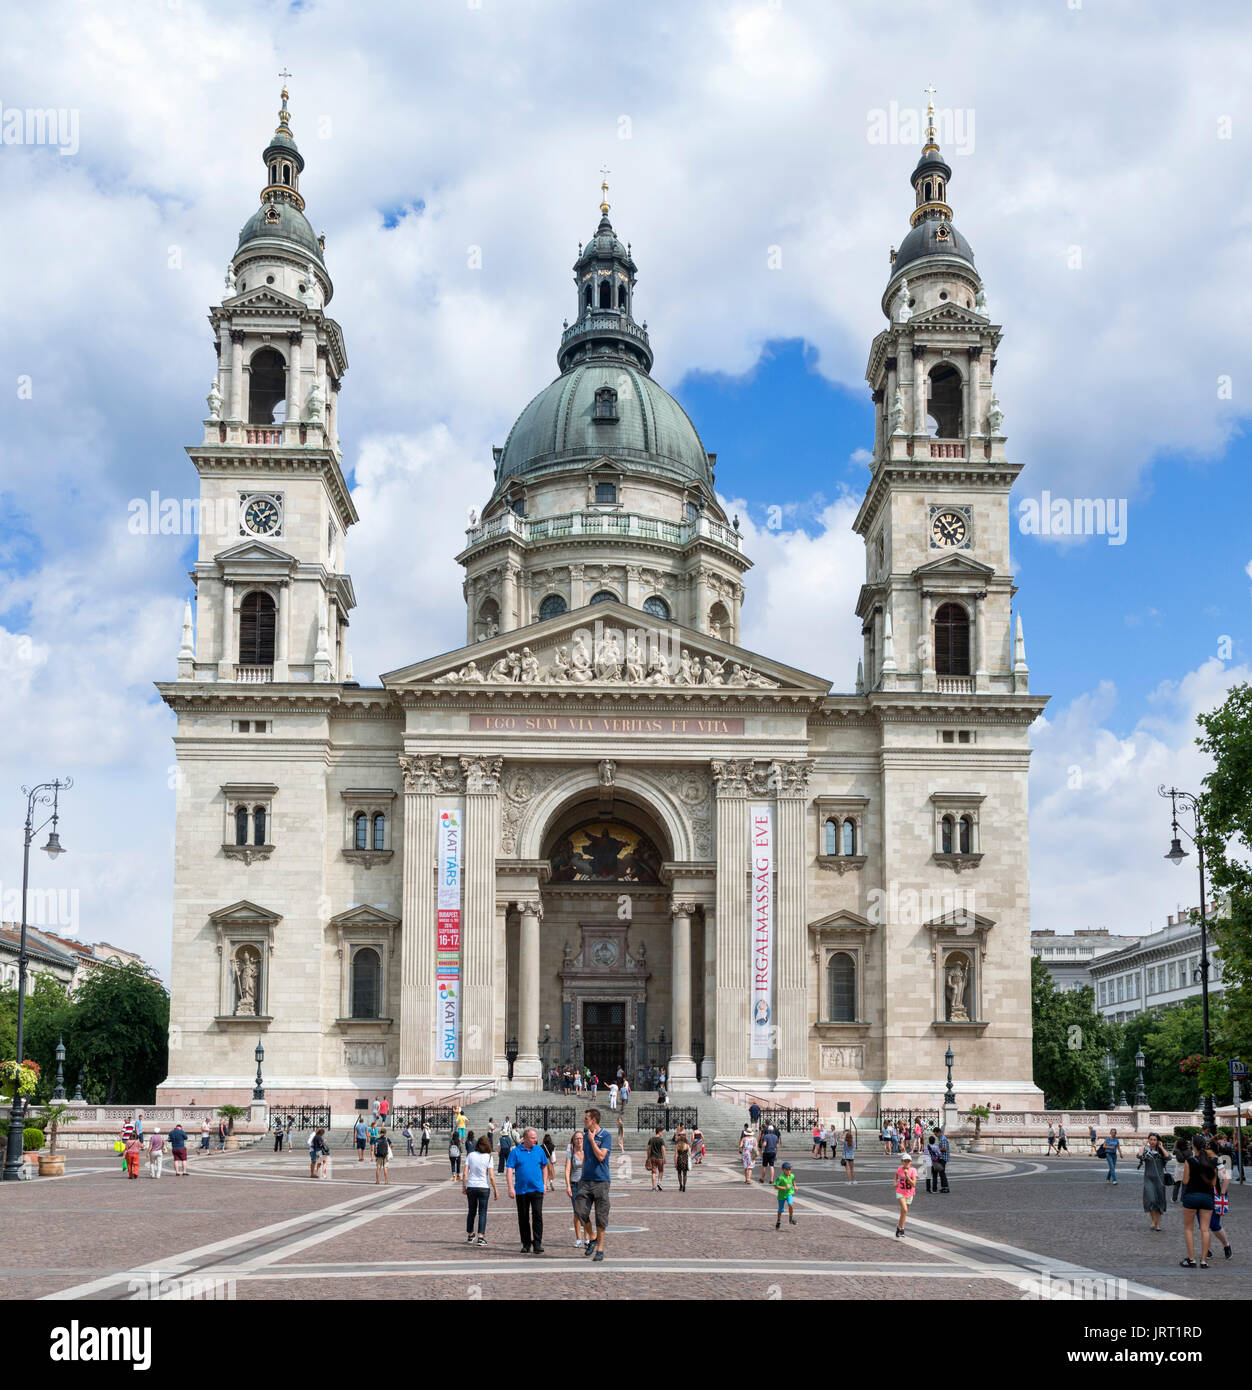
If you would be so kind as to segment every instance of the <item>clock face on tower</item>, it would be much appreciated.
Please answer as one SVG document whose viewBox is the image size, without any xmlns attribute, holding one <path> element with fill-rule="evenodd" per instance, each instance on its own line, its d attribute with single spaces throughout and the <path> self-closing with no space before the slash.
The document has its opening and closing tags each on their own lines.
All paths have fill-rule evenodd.
<svg viewBox="0 0 1252 1390">
<path fill-rule="evenodd" d="M 967 513 L 963 510 L 957 510 L 950 508 L 943 508 L 932 511 L 930 537 L 932 546 L 945 549 L 967 546 L 969 541 L 970 527 Z"/>
<path fill-rule="evenodd" d="M 282 516 L 282 502 L 280 497 L 273 495 L 259 494 L 241 497 L 241 529 L 247 534 L 262 536 L 271 536 L 277 534 L 281 526 Z"/>
</svg>

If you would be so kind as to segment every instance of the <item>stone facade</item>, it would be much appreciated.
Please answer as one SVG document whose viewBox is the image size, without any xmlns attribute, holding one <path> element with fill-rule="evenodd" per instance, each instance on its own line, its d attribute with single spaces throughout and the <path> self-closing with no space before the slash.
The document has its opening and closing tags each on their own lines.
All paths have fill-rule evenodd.
<svg viewBox="0 0 1252 1390">
<path fill-rule="evenodd" d="M 959 1093 L 1023 1112 L 1042 1103 L 1031 1081 L 1027 784 L 1029 726 L 1045 702 L 1030 694 L 1020 620 L 1012 625 L 1008 492 L 1021 465 L 1006 462 L 990 377 L 998 342 L 970 256 L 944 249 L 892 272 L 868 374 L 880 411 L 870 484 L 856 526 L 866 541 L 865 654 L 853 691 L 740 646 L 740 608 L 749 561 L 713 490 L 714 463 L 680 408 L 652 378 L 647 331 L 632 319 L 635 264 L 610 225 L 606 200 L 598 229 L 575 263 L 579 315 L 562 335 L 558 378 L 529 405 L 497 457 L 496 485 L 458 558 L 466 569 L 467 645 L 390 672 L 371 688 L 353 682 L 344 638 L 353 597 L 341 539 L 356 517 L 343 483 L 334 420 L 323 409 L 346 363 L 323 266 L 313 274 L 299 223 L 248 223 L 215 315 L 234 373 L 212 395 L 204 443 L 191 450 L 205 497 L 237 508 L 242 537 L 204 545 L 196 570 L 198 619 L 186 618 L 177 681 L 159 686 L 179 720 L 170 1099 L 220 1101 L 250 1090 L 256 1036 L 264 1037 L 268 1091 L 348 1113 L 362 1096 L 427 1101 L 475 1086 L 537 1087 L 551 1063 L 579 1059 L 601 1072 L 663 1064 L 675 1092 L 708 1085 L 872 1116 L 879 1105 L 938 1104 L 948 1045 L 958 1054 Z M 951 218 L 915 172 L 920 215 Z M 266 168 L 292 151 L 285 107 Z M 766 952 L 761 902 L 772 898 L 772 952 Z M 256 355 L 277 341 L 287 369 Z M 444 888 L 455 841 L 460 883 Z"/>
</svg>

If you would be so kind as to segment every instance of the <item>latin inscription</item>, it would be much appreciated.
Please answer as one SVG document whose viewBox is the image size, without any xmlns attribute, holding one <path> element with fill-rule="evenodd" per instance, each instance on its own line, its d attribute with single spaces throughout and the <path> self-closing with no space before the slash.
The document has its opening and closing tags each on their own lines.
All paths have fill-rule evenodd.
<svg viewBox="0 0 1252 1390">
<path fill-rule="evenodd" d="M 571 734 L 620 736 L 624 735 L 698 737 L 743 735 L 745 721 L 741 718 L 654 716 L 612 716 L 471 714 L 470 727 L 471 732 L 494 732 L 528 734 Z"/>
</svg>

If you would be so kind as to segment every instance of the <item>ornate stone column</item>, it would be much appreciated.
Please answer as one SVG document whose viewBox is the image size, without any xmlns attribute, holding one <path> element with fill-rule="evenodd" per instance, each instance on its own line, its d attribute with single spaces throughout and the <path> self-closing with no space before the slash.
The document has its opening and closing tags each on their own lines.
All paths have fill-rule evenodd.
<svg viewBox="0 0 1252 1390">
<path fill-rule="evenodd" d="M 695 1086 L 696 1074 L 691 1052 L 692 1015 L 691 1000 L 692 981 L 691 962 L 691 919 L 696 909 L 695 903 L 676 901 L 671 904 L 672 924 L 672 1021 L 673 1043 L 670 1060 L 669 1077 L 673 1089 L 689 1089 Z"/>
<path fill-rule="evenodd" d="M 497 812 L 501 758 L 475 757 L 459 759 L 466 779 L 461 970 L 462 1008 L 461 1071 L 463 1081 L 489 1079 L 494 1075 L 495 1009 L 495 944 L 493 937 L 496 910 L 495 853 L 497 838 Z"/>
<path fill-rule="evenodd" d="M 500 633 L 514 631 L 517 626 L 517 597 L 519 570 L 511 561 L 506 561 L 503 569 L 500 620 Z"/>
<path fill-rule="evenodd" d="M 569 572 L 570 576 L 570 598 L 569 605 L 571 609 L 580 608 L 586 604 L 585 591 L 585 573 L 583 565 L 572 565 Z"/>
<path fill-rule="evenodd" d="M 776 787 L 776 812 L 775 1019 L 777 1023 L 776 1088 L 812 1091 L 808 1055 L 809 1013 L 807 979 L 808 945 L 804 829 L 811 763 L 804 759 L 782 763 L 780 785 Z"/>
<path fill-rule="evenodd" d="M 987 674 L 985 658 L 986 607 L 985 602 L 987 595 L 985 590 L 974 594 L 974 674 L 973 687 L 974 691 L 984 691 L 987 687 Z"/>
<path fill-rule="evenodd" d="M 741 1079 L 748 1073 L 749 1029 L 748 1010 L 750 937 L 747 844 L 748 833 L 746 772 L 751 770 L 752 763 L 736 760 L 711 764 L 716 784 L 716 857 L 717 869 L 716 958 L 715 1049 L 719 1076 Z"/>
<path fill-rule="evenodd" d="M 493 933 L 493 950 L 495 965 L 493 1000 L 493 1062 L 494 1074 L 503 1084 L 507 1082 L 508 1062 L 506 1053 L 508 1008 L 507 969 L 507 924 L 509 900 L 505 895 L 496 899 Z"/>
<path fill-rule="evenodd" d="M 242 421 L 244 417 L 243 364 L 243 353 L 244 331 L 236 329 L 230 329 L 231 353 L 231 420 Z"/>
<path fill-rule="evenodd" d="M 404 774 L 405 791 L 401 945 L 400 954 L 400 1043 L 399 1086 L 429 1084 L 433 1081 L 435 1009 L 436 899 L 435 875 L 438 802 L 440 795 L 458 795 L 463 787 L 462 774 L 454 761 L 440 757 L 402 755 L 399 760 Z"/>
<path fill-rule="evenodd" d="M 626 566 L 626 592 L 625 603 L 632 608 L 640 608 L 642 603 L 640 595 L 641 573 L 639 566 Z"/>
<path fill-rule="evenodd" d="M 541 1075 L 541 1064 L 537 1049 L 539 1021 L 540 967 L 540 942 L 539 925 L 543 915 L 542 902 L 536 898 L 519 901 L 520 921 L 519 946 L 519 1020 L 518 1055 L 514 1068 L 515 1081 L 537 1080 Z"/>
<path fill-rule="evenodd" d="M 286 379 L 286 423 L 294 424 L 300 420 L 301 402 L 299 387 L 301 375 L 303 333 L 297 329 L 288 333 L 288 342 L 289 346 Z"/>
<path fill-rule="evenodd" d="M 707 904 L 703 908 L 704 932 L 703 987 L 704 1007 L 704 1045 L 705 1053 L 701 1065 L 700 1080 L 711 1080 L 716 1076 L 716 1038 L 717 1006 L 716 947 L 717 913 L 714 906 Z"/>
<path fill-rule="evenodd" d="M 925 346 L 915 345 L 911 348 L 914 392 L 912 430 L 913 437 L 925 438 L 927 434 L 927 376 L 924 369 Z"/>
<path fill-rule="evenodd" d="M 219 662 L 219 680 L 233 680 L 237 649 L 235 639 L 235 586 L 233 581 L 224 579 L 221 618 L 221 652 Z"/>
<path fill-rule="evenodd" d="M 920 623 L 918 636 L 919 650 L 918 667 L 921 673 L 921 690 L 926 691 L 935 691 L 937 684 L 934 660 L 933 639 L 931 629 L 933 592 L 922 589 L 920 596 Z"/>
</svg>

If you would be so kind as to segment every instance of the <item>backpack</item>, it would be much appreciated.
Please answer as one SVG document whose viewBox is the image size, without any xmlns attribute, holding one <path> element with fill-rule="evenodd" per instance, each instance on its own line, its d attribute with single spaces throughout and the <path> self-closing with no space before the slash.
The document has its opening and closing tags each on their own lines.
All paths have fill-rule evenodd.
<svg viewBox="0 0 1252 1390">
<path fill-rule="evenodd" d="M 379 1136 L 374 1147 L 374 1153 L 377 1158 L 387 1158 L 390 1146 L 388 1139 L 384 1136 Z"/>
</svg>

